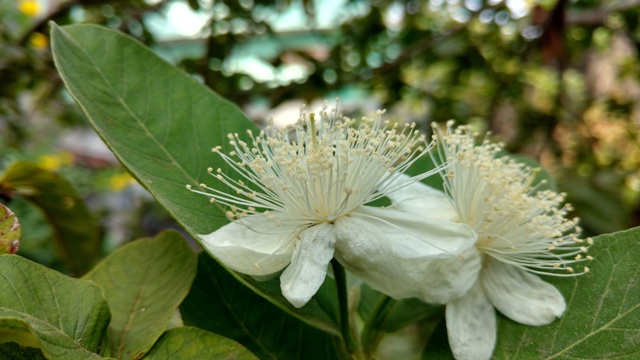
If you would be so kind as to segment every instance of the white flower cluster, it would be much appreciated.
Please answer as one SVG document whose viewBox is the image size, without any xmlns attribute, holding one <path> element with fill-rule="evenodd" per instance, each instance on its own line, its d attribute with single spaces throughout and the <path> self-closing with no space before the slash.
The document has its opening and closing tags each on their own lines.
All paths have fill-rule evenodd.
<svg viewBox="0 0 640 360">
<path fill-rule="evenodd" d="M 280 274 L 281 292 L 295 307 L 301 307 L 311 299 L 325 279 L 329 262 L 334 258 L 345 268 L 373 288 L 394 298 L 418 297 L 427 302 L 446 304 L 446 320 L 451 348 L 457 359 L 489 359 L 497 338 L 494 307 L 511 319 L 529 325 L 548 324 L 565 311 L 565 301 L 556 288 L 540 279 L 536 274 L 573 276 L 588 272 L 588 267 L 577 265 L 592 258 L 585 254 L 593 241 L 579 239 L 577 219 L 567 219 L 568 206 L 561 207 L 565 195 L 532 186 L 537 171 L 498 154 L 502 146 L 486 141 L 476 146 L 473 134 L 464 126 L 454 129 L 451 122 L 444 133 L 434 126 L 434 140 L 428 145 L 413 125 L 393 126 L 382 120 L 383 111 L 379 111 L 376 118 L 364 118 L 358 121 L 340 116 L 337 107 L 329 112 L 325 106 L 317 117 L 302 110 L 297 125 L 278 130 L 270 126 L 257 136 L 248 131 L 246 143 L 236 133 L 228 136 L 233 150 L 226 154 L 218 147 L 211 149 L 222 158 L 233 172 L 207 169 L 219 184 L 189 190 L 211 197 L 209 201 L 226 207 L 230 223 L 210 234 L 200 236 L 206 250 L 231 269 L 254 277 Z M 411 178 L 403 173 L 418 159 L 429 153 L 437 166 L 432 170 Z M 445 192 L 426 186 L 419 181 L 437 172 L 442 176 Z M 393 203 L 386 207 L 375 207 L 367 204 L 384 197 Z"/>
</svg>

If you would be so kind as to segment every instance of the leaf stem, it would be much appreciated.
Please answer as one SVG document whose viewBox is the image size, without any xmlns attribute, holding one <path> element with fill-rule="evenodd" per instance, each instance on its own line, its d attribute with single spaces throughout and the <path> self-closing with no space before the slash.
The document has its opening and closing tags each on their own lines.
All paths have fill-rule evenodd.
<svg viewBox="0 0 640 360">
<path fill-rule="evenodd" d="M 347 289 L 346 274 L 344 269 L 334 257 L 331 261 L 331 263 L 337 287 L 337 293 L 339 306 L 340 326 L 341 333 L 348 351 L 351 353 L 355 352 L 357 348 L 357 344 L 354 338 L 350 328 L 349 310 Z"/>
<path fill-rule="evenodd" d="M 361 339 L 363 350 L 367 353 L 374 348 L 380 336 L 380 329 L 390 309 L 394 302 L 393 299 L 388 296 L 383 294 L 379 298 L 374 308 L 365 322 L 361 335 Z"/>
</svg>

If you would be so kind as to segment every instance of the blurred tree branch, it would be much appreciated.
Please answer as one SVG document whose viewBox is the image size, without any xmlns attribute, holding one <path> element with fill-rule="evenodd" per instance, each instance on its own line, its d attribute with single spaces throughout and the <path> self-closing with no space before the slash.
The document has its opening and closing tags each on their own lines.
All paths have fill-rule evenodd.
<svg viewBox="0 0 640 360">
<path fill-rule="evenodd" d="M 37 32 L 44 33 L 49 22 L 65 15 L 75 6 L 80 5 L 84 5 L 88 6 L 93 5 L 98 5 L 112 3 L 112 1 L 102 0 L 73 0 L 61 4 L 56 8 L 55 8 L 45 16 L 36 21 L 21 37 L 18 42 L 18 45 L 25 46 L 32 35 Z M 144 12 L 156 10 L 164 6 L 167 0 L 163 0 L 158 3 L 153 5 L 149 5 L 143 12 L 138 13 L 138 18 L 141 18 Z"/>
<path fill-rule="evenodd" d="M 575 25 L 600 25 L 604 24 L 609 15 L 615 12 L 636 8 L 640 6 L 640 0 L 626 0 L 616 4 L 611 4 L 610 2 L 604 1 L 605 5 L 599 7 L 595 9 L 582 10 L 576 9 L 572 10 L 567 13 L 566 21 L 570 24 Z"/>
</svg>

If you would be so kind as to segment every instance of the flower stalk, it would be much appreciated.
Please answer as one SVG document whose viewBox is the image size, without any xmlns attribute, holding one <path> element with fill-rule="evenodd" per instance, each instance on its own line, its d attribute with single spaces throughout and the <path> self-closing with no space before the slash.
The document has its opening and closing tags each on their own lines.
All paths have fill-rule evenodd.
<svg viewBox="0 0 640 360">
<path fill-rule="evenodd" d="M 334 258 L 331 261 L 332 268 L 336 282 L 339 308 L 340 326 L 341 333 L 348 351 L 353 354 L 357 350 L 358 346 L 350 327 L 348 297 L 346 277 L 346 272 L 340 263 Z"/>
<path fill-rule="evenodd" d="M 394 302 L 392 298 L 383 294 L 379 298 L 368 318 L 366 319 L 361 336 L 361 343 L 364 352 L 368 354 L 373 350 L 374 350 L 380 338 L 380 330 L 387 316 L 390 309 Z"/>
</svg>

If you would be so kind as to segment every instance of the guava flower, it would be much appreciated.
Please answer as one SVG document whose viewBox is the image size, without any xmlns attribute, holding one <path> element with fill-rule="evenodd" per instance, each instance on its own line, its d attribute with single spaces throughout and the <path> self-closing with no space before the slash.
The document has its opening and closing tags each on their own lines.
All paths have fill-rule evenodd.
<svg viewBox="0 0 640 360">
<path fill-rule="evenodd" d="M 225 190 L 201 184 L 202 190 L 191 190 L 211 197 L 210 202 L 228 207 L 227 216 L 233 222 L 208 235 L 200 235 L 204 247 L 221 262 L 235 271 L 253 276 L 267 276 L 285 269 L 280 276 L 282 294 L 297 308 L 306 304 L 324 281 L 329 263 L 334 256 L 345 267 L 377 289 L 400 294 L 417 294 L 416 283 L 397 281 L 402 271 L 397 262 L 403 259 L 419 259 L 454 256 L 473 242 L 473 231 L 466 225 L 457 224 L 441 227 L 434 223 L 424 224 L 421 217 L 364 205 L 433 174 L 436 170 L 398 181 L 399 176 L 418 158 L 427 154 L 434 144 L 427 145 L 413 124 L 402 127 L 395 125 L 388 129 L 389 122 L 381 120 L 382 110 L 375 119 L 363 118 L 360 122 L 339 116 L 337 108 L 329 112 L 325 106 L 317 117 L 302 110 L 297 125 L 278 130 L 270 126 L 256 136 L 247 130 L 247 143 L 234 133 L 228 136 L 234 150 L 225 155 L 219 146 L 211 150 L 219 154 L 234 172 L 228 174 L 219 169 L 207 169 L 213 177 L 226 186 Z"/>
<path fill-rule="evenodd" d="M 465 125 L 454 129 L 449 121 L 445 135 L 434 124 L 434 130 L 439 154 L 432 157 L 436 165 L 455 160 L 449 168 L 440 167 L 445 189 L 444 193 L 419 183 L 415 183 L 389 195 L 395 208 L 419 215 L 434 216 L 442 220 L 456 221 L 471 226 L 477 234 L 475 245 L 455 258 L 427 261 L 429 265 L 451 279 L 451 283 L 459 285 L 458 289 L 451 290 L 444 286 L 451 296 L 447 299 L 442 296 L 444 292 L 436 287 L 426 288 L 422 299 L 446 303 L 446 321 L 450 345 L 456 359 L 490 359 L 496 340 L 495 308 L 509 318 L 522 324 L 539 326 L 550 323 L 563 314 L 566 306 L 563 297 L 555 287 L 541 279 L 536 275 L 573 276 L 587 273 L 590 268 L 578 264 L 592 258 L 585 253 L 593 240 L 577 238 L 580 231 L 576 219 L 567 219 L 569 205 L 561 206 L 566 195 L 532 185 L 538 170 L 530 168 L 507 157 L 496 156 L 502 149 L 502 145 L 489 143 L 486 139 L 481 145 L 474 145 L 474 136 Z M 455 280 L 461 275 L 465 281 Z M 467 281 L 471 275 L 475 281 Z"/>
</svg>

